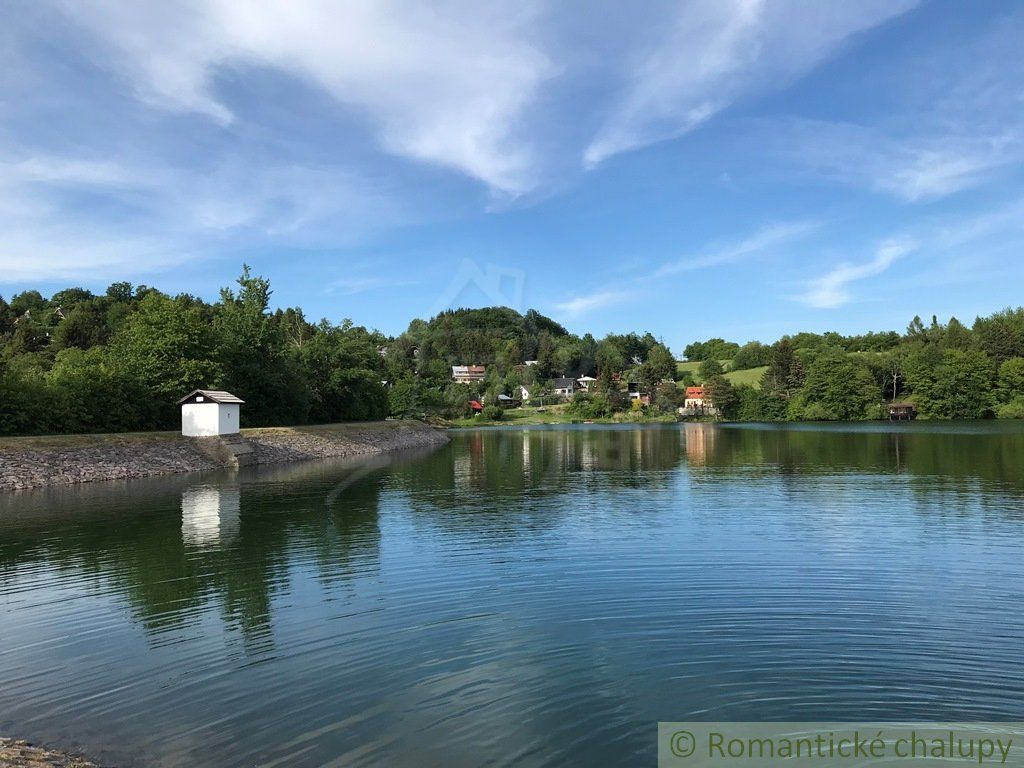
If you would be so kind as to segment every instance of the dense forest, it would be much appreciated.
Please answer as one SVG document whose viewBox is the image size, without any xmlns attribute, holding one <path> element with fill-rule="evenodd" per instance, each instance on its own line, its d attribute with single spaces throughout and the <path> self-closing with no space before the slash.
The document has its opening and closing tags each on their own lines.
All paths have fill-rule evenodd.
<svg viewBox="0 0 1024 768">
<path fill-rule="evenodd" d="M 543 399 L 553 377 L 596 376 L 593 392 L 576 395 L 568 408 L 580 418 L 599 418 L 630 410 L 635 416 L 674 413 L 686 385 L 702 383 L 725 418 L 747 420 L 834 420 L 882 418 L 886 401 L 911 400 L 923 418 L 1024 418 L 1024 309 L 1008 309 L 977 320 L 969 328 L 955 319 L 927 324 L 916 317 L 905 331 L 853 335 L 799 333 L 769 344 L 712 339 L 687 345 L 683 354 L 690 363 L 678 365 L 668 347 L 650 334 L 575 335 L 533 309 L 523 314 L 507 308 L 446 311 L 429 320 L 413 320 L 405 332 L 394 338 L 351 323 L 310 322 L 299 308 L 270 310 L 270 282 L 245 268 L 235 288 L 224 288 L 214 304 L 186 294 L 171 296 L 150 287 L 115 282 L 101 295 L 73 287 L 46 298 L 32 289 L 0 301 L 0 434 L 104 432 L 177 428 L 177 399 L 197 387 L 225 388 L 244 399 L 246 425 L 279 425 L 433 415 L 450 418 L 469 415 L 470 398 L 494 404 L 499 394 L 515 396 L 521 384 Z M 486 378 L 469 386 L 451 382 L 451 365 L 487 365 Z M 643 402 L 629 400 L 624 389 L 629 381 L 644 394 Z"/>
</svg>

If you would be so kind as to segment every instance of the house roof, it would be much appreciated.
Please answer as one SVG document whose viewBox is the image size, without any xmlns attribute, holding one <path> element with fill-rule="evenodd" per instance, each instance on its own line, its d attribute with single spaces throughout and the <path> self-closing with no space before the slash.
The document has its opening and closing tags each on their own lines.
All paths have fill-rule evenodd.
<svg viewBox="0 0 1024 768">
<path fill-rule="evenodd" d="M 687 387 L 685 393 L 686 397 L 702 397 L 705 395 L 705 391 L 704 387 L 698 386 L 691 386 Z"/>
<path fill-rule="evenodd" d="M 577 381 L 582 382 L 593 382 L 597 381 L 597 379 L 593 377 L 587 376 L 582 376 L 577 379 Z"/>
<path fill-rule="evenodd" d="M 225 391 L 209 390 L 198 389 L 191 392 L 187 395 L 179 400 L 177 404 L 181 405 L 194 396 L 199 395 L 217 404 L 243 404 L 245 401 L 230 393 Z"/>
<path fill-rule="evenodd" d="M 576 382 L 575 379 L 564 377 L 551 379 L 548 384 L 553 388 L 560 389 L 574 387 Z"/>
</svg>

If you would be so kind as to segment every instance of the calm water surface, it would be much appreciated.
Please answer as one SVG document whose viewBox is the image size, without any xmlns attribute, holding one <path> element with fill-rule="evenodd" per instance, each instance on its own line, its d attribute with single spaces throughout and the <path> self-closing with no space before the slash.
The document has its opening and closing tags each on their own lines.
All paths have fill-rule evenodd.
<svg viewBox="0 0 1024 768">
<path fill-rule="evenodd" d="M 0 732 L 84 752 L 118 766 L 301 766 L 654 765 L 657 720 L 1024 719 L 1024 432 L 1015 424 L 914 425 L 903 427 L 606 427 L 461 431 L 440 451 L 357 462 L 329 462 L 0 496 Z"/>
</svg>

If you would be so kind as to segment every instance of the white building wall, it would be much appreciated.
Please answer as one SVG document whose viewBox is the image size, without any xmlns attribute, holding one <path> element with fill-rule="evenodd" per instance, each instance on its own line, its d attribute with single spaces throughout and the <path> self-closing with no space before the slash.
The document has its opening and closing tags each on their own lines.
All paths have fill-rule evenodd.
<svg viewBox="0 0 1024 768">
<path fill-rule="evenodd" d="M 189 403 L 182 406 L 182 434 L 186 436 L 214 436 L 219 434 L 219 423 L 218 404 L 210 402 L 205 403 Z"/>
<path fill-rule="evenodd" d="M 219 417 L 218 424 L 219 434 L 224 435 L 237 434 L 240 429 L 240 408 L 238 404 L 223 404 L 219 406 Z"/>
</svg>

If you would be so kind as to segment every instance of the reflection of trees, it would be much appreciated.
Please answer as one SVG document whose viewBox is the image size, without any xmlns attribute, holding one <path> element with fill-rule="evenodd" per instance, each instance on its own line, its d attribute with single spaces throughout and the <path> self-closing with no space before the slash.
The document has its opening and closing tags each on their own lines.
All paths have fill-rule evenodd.
<svg viewBox="0 0 1024 768">
<path fill-rule="evenodd" d="M 482 430 L 453 433 L 452 445 L 410 466 L 393 468 L 392 481 L 410 492 L 409 503 L 420 513 L 438 517 L 436 522 L 446 527 L 476 526 L 490 529 L 498 535 L 551 527 L 560 521 L 544 505 L 532 503 L 541 498 L 565 496 L 568 512 L 573 492 L 585 487 L 591 492 L 668 487 L 684 453 L 679 429 L 672 425 L 665 427 L 637 428 L 574 428 L 514 430 Z"/>
<path fill-rule="evenodd" d="M 1024 493 L 1024 474 L 1020 469 L 1020 457 L 1024 448 L 1024 432 L 1014 425 L 989 424 L 939 425 L 917 424 L 893 428 L 883 425 L 869 425 L 865 427 L 805 425 L 772 426 L 764 425 L 715 427 L 715 438 L 704 458 L 706 465 L 727 472 L 732 468 L 738 477 L 777 475 L 790 484 L 799 484 L 802 478 L 840 473 L 862 473 L 909 476 L 911 486 L 928 492 L 940 480 L 946 492 L 975 494 L 978 481 Z"/>
<path fill-rule="evenodd" d="M 73 493 L 62 492 L 63 507 L 40 508 L 46 495 L 24 496 L 19 504 L 6 501 L 8 515 L 0 519 L 0 584 L 11 581 L 32 563 L 76 578 L 105 579 L 121 597 L 155 643 L 170 631 L 197 625 L 208 605 L 219 605 L 225 626 L 239 632 L 249 653 L 265 649 L 271 642 L 273 596 L 289 591 L 289 569 L 308 552 L 326 589 L 378 568 L 380 537 L 377 512 L 382 477 L 379 471 L 362 474 L 326 507 L 325 500 L 343 478 L 352 474 L 354 463 L 323 462 L 300 483 L 251 478 L 243 484 L 216 474 L 210 482 L 187 484 L 179 478 L 142 481 L 121 486 L 91 487 L 76 507 Z"/>
</svg>

